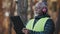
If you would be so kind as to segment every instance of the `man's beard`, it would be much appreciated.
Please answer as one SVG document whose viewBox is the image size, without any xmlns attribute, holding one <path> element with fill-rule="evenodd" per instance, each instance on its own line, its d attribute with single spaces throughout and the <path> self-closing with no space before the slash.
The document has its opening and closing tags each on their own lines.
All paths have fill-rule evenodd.
<svg viewBox="0 0 60 34">
<path fill-rule="evenodd" d="M 34 12 L 34 17 L 39 15 L 38 12 L 37 14 L 35 10 Z"/>
<path fill-rule="evenodd" d="M 40 14 L 34 14 L 34 16 L 38 16 Z"/>
<path fill-rule="evenodd" d="M 40 16 L 38 15 L 42 16 L 44 14 L 42 12 L 38 12 L 34 11 L 34 18 L 36 16 Z"/>
</svg>

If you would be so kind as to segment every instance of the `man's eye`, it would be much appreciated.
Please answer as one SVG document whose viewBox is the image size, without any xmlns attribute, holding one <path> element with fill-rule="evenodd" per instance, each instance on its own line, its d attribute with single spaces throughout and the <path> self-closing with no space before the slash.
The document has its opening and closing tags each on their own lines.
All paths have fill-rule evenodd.
<svg viewBox="0 0 60 34">
<path fill-rule="evenodd" d="M 40 7 L 39 7 L 35 9 L 40 9 Z"/>
<path fill-rule="evenodd" d="M 35 7 L 35 11 L 39 10 L 41 7 Z"/>
</svg>

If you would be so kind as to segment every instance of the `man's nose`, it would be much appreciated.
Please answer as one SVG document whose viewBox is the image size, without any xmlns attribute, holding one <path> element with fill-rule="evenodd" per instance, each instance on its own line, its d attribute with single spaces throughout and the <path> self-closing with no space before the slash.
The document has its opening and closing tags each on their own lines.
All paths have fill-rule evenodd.
<svg viewBox="0 0 60 34">
<path fill-rule="evenodd" d="M 40 8 L 36 8 L 35 11 L 41 10 L 40 9 Z"/>
</svg>

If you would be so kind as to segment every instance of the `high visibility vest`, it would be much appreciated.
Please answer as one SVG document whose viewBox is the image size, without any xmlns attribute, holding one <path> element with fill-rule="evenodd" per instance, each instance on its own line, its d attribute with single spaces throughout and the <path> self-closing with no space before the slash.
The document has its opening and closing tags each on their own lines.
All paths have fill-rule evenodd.
<svg viewBox="0 0 60 34">
<path fill-rule="evenodd" d="M 30 30 L 38 32 L 44 31 L 44 28 L 46 21 L 50 18 L 47 17 L 43 18 L 42 18 L 38 20 L 33 29 L 34 19 L 32 19 L 27 23 L 26 27 L 29 31 Z"/>
</svg>

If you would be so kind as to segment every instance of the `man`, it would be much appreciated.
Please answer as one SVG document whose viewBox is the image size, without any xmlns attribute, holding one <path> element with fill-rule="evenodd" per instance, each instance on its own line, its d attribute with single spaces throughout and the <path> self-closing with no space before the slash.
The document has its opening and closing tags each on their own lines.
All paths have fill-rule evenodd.
<svg viewBox="0 0 60 34">
<path fill-rule="evenodd" d="M 47 8 L 46 4 L 43 3 L 45 2 L 38 2 L 35 6 L 34 12 L 35 16 L 35 18 L 28 21 L 28 23 L 27 24 L 25 29 L 24 27 L 22 31 L 26 34 L 53 34 L 54 30 L 54 23 L 50 17 L 48 16 L 47 11 L 48 11 Z"/>
</svg>

